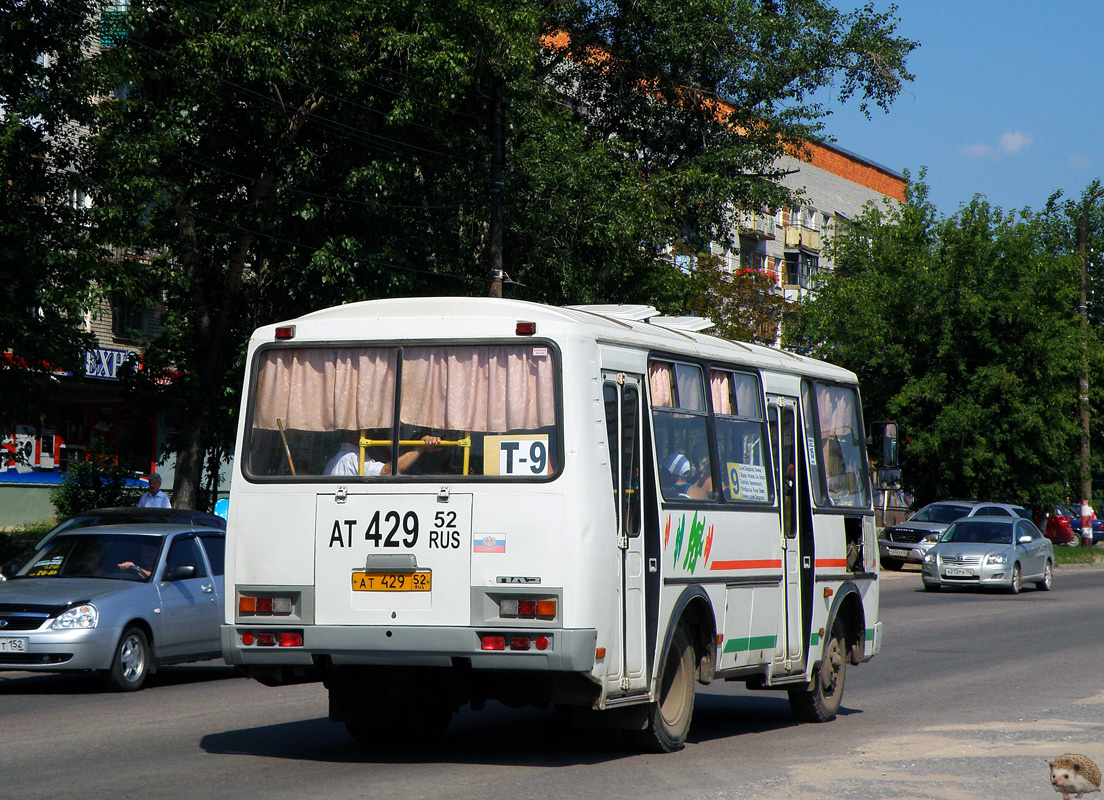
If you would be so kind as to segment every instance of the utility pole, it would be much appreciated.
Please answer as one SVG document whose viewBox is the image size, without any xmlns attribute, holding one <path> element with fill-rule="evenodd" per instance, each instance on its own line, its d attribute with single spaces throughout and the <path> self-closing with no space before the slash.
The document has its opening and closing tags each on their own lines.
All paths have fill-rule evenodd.
<svg viewBox="0 0 1104 800">
<path fill-rule="evenodd" d="M 489 296 L 501 299 L 503 290 L 503 252 L 502 248 L 503 218 L 502 214 L 505 158 L 505 115 L 504 82 L 503 78 L 496 78 L 493 86 L 491 106 L 491 125 L 490 204 L 489 257 L 490 281 Z"/>
<path fill-rule="evenodd" d="M 1092 482 L 1090 452 L 1089 366 L 1088 361 L 1089 330 L 1088 309 L 1088 256 L 1087 252 L 1088 220 L 1091 207 L 1101 195 L 1102 191 L 1098 181 L 1084 194 L 1077 236 L 1077 247 L 1081 262 L 1081 281 L 1079 303 L 1081 342 L 1081 373 L 1079 381 L 1079 402 L 1081 429 L 1080 457 L 1081 493 L 1083 502 L 1092 502 Z M 1091 519 L 1082 512 L 1082 545 L 1093 546 Z"/>
</svg>

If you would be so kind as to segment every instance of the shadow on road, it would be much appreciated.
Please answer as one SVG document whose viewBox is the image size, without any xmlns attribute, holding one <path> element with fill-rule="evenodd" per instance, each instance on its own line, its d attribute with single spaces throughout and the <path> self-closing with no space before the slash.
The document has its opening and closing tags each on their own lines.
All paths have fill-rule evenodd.
<svg viewBox="0 0 1104 800">
<path fill-rule="evenodd" d="M 337 763 L 449 763 L 503 766 L 573 766 L 609 762 L 638 755 L 617 731 L 573 727 L 568 713 L 553 709 L 510 709 L 491 702 L 482 712 L 464 709 L 454 716 L 445 738 L 438 743 L 392 741 L 385 750 L 356 742 L 346 733 L 342 725 L 322 718 L 233 730 L 204 736 L 199 744 L 208 754 L 237 755 Z M 695 703 L 695 714 L 689 741 L 698 743 L 797 726 L 785 695 L 768 694 L 749 696 L 698 694 Z M 839 712 L 841 716 L 862 712 L 844 707 Z"/>
<path fill-rule="evenodd" d="M 0 672 L 0 695 L 9 694 L 56 696 L 67 695 L 80 695 L 108 693 L 99 676 L 93 672 L 52 673 Z M 144 691 L 163 687 L 180 686 L 242 677 L 235 669 L 220 661 L 193 664 L 159 667 L 157 671 L 148 677 Z"/>
</svg>

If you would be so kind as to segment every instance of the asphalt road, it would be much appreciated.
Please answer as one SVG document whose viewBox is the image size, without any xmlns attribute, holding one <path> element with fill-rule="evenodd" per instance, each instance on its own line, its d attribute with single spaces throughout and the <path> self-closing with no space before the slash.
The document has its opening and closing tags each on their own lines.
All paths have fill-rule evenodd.
<svg viewBox="0 0 1104 800">
<path fill-rule="evenodd" d="M 607 798 L 1014 798 L 1053 797 L 1045 761 L 1065 752 L 1082 753 L 1104 767 L 1104 568 L 1059 569 L 1052 593 L 1026 591 L 1018 596 L 963 592 L 924 593 L 915 570 L 882 575 L 884 650 L 872 663 L 848 669 L 844 706 L 838 719 L 826 725 L 797 725 L 782 694 L 746 692 L 741 684 L 708 686 L 698 695 L 691 741 L 683 752 L 664 756 L 636 755 L 611 732 L 572 730 L 557 711 L 494 706 L 456 716 L 444 745 L 430 752 L 411 741 L 383 754 L 352 743 L 340 726 L 326 721 L 326 694 L 318 684 L 271 689 L 237 677 L 219 662 L 162 669 L 144 692 L 127 695 L 102 693 L 94 680 L 79 676 L 0 673 L 0 798 L 343 798 Z"/>
</svg>

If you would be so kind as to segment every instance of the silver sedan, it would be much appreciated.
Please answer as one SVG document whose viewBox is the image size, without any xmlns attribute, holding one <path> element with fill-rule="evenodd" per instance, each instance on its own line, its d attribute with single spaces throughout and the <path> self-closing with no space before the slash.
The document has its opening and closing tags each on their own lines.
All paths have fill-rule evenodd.
<svg viewBox="0 0 1104 800">
<path fill-rule="evenodd" d="M 155 525 L 92 526 L 57 535 L 8 581 L 0 584 L 0 670 L 60 671 L 99 670 L 109 687 L 123 692 L 142 688 L 149 673 L 161 665 L 219 657 L 224 537 L 223 531 L 185 525 Z"/>
<path fill-rule="evenodd" d="M 936 544 L 923 556 L 922 579 L 926 590 L 937 591 L 944 586 L 975 586 L 1001 588 L 1019 594 L 1025 582 L 1033 582 L 1039 590 L 1046 591 L 1052 587 L 1054 558 L 1051 543 L 1029 519 L 975 516 L 961 519 L 951 525 Z"/>
</svg>

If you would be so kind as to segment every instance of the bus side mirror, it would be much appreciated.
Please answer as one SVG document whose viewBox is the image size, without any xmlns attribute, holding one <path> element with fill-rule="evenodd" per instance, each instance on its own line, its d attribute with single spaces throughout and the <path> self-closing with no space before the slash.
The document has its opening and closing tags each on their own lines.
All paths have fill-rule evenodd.
<svg viewBox="0 0 1104 800">
<path fill-rule="evenodd" d="M 896 422 L 885 421 L 874 423 L 871 427 L 871 443 L 880 438 L 881 448 L 881 468 L 886 469 L 894 469 L 899 466 L 898 453 L 898 431 Z"/>
</svg>

